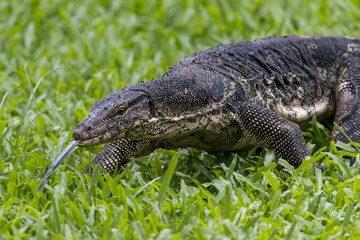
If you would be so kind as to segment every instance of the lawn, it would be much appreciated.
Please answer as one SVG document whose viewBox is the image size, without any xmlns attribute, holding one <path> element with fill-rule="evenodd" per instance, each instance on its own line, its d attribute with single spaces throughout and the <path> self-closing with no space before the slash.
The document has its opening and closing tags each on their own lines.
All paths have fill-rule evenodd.
<svg viewBox="0 0 360 240">
<path fill-rule="evenodd" d="M 291 35 L 321 35 L 360 36 L 360 2 L 356 0 L 332 1 L 293 0 L 191 1 L 164 0 L 160 1 L 101 1 L 91 0 L 77 1 L 5 0 L 0 3 L 0 239 L 353 239 L 360 238 L 360 166 L 359 159 L 352 168 L 342 158 L 343 154 L 356 156 L 360 144 L 340 145 L 343 150 L 336 150 L 335 143 L 329 143 L 329 126 L 313 120 L 304 134 L 313 155 L 296 170 L 282 160 L 276 162 L 273 151 L 255 148 L 243 152 L 210 154 L 196 149 L 158 150 L 148 156 L 133 160 L 124 167 L 121 174 L 114 176 L 106 174 L 102 176 L 97 169 L 91 178 L 82 171 L 101 148 L 77 148 L 52 175 L 43 192 L 36 191 L 48 167 L 72 139 L 72 130 L 89 112 L 93 103 L 112 91 L 134 83 L 159 77 L 171 66 L 186 55 L 219 44 L 268 36 Z M 313 168 L 312 163 L 321 161 L 327 166 L 325 171 Z"/>
</svg>

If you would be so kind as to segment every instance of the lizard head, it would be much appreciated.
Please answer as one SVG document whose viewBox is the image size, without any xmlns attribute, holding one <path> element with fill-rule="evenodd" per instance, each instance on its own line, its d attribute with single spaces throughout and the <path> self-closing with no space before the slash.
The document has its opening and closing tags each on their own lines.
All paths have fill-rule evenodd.
<svg viewBox="0 0 360 240">
<path fill-rule="evenodd" d="M 96 145 L 112 141 L 116 139 L 128 137 L 129 134 L 133 134 L 138 127 L 152 118 L 154 107 L 153 103 L 144 92 L 138 91 L 132 91 L 126 89 L 114 91 L 102 99 L 96 102 L 87 118 L 82 121 L 76 128 L 73 133 L 74 140 L 80 140 L 80 145 L 85 146 L 89 146 Z"/>
</svg>

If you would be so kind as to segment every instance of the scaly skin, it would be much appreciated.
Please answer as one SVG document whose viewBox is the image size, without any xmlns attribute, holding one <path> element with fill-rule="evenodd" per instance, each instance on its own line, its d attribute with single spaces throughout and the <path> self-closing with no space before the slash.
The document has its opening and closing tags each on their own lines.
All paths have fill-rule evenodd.
<svg viewBox="0 0 360 240">
<path fill-rule="evenodd" d="M 147 155 L 157 148 L 172 149 L 182 147 L 193 147 L 211 152 L 220 151 L 239 151 L 252 144 L 274 149 L 277 157 L 286 159 L 293 166 L 298 166 L 309 153 L 299 127 L 296 123 L 301 123 L 314 117 L 335 116 L 335 121 L 353 141 L 360 141 L 359 109 L 360 65 L 360 40 L 352 38 L 303 36 L 305 37 L 281 37 L 260 39 L 218 46 L 187 57 L 174 66 L 160 78 L 118 90 L 96 102 L 88 117 L 78 125 L 73 134 L 74 139 L 80 140 L 82 146 L 88 146 L 107 143 L 101 152 L 94 158 L 93 163 L 99 165 L 108 171 L 113 172 L 134 157 Z M 335 127 L 332 133 L 332 140 L 348 142 L 348 139 Z"/>
</svg>

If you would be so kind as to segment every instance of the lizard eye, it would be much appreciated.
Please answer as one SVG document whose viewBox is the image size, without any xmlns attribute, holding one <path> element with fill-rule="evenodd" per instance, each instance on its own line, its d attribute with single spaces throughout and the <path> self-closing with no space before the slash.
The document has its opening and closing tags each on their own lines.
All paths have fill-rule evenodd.
<svg viewBox="0 0 360 240">
<path fill-rule="evenodd" d="M 123 115 L 126 111 L 127 108 L 125 107 L 119 107 L 116 111 L 116 115 Z"/>
</svg>

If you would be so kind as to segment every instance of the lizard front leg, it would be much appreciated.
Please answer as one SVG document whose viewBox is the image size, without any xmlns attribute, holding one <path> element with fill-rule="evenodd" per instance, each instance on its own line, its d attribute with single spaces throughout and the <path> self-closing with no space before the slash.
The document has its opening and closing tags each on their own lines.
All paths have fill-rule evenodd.
<svg viewBox="0 0 360 240">
<path fill-rule="evenodd" d="M 145 140 L 140 141 L 124 139 L 119 139 L 106 144 L 102 150 L 97 154 L 85 171 L 91 174 L 93 170 L 92 165 L 98 165 L 102 168 L 106 170 L 107 172 L 112 173 L 117 172 L 121 166 L 125 165 L 131 158 L 143 156 L 149 154 L 157 148 L 156 142 Z"/>
<path fill-rule="evenodd" d="M 337 87 L 336 109 L 336 113 L 334 121 L 342 128 L 342 131 L 336 127 L 333 128 L 332 134 L 332 138 L 335 142 L 340 141 L 347 143 L 349 142 L 349 140 L 356 142 L 360 142 L 360 127 L 359 123 L 360 117 L 360 57 L 354 57 L 347 67 L 343 76 L 341 77 Z M 352 165 L 356 159 L 351 159 L 351 163 Z M 342 134 L 345 133 L 346 135 Z"/>
<path fill-rule="evenodd" d="M 252 143 L 267 148 L 275 150 L 275 154 L 277 158 L 282 158 L 286 160 L 295 167 L 299 166 L 304 158 L 310 155 L 300 129 L 298 125 L 280 116 L 270 109 L 264 107 L 259 105 L 247 102 L 243 102 L 235 105 L 235 106 L 232 110 L 233 116 L 238 123 L 245 138 L 247 138 Z"/>
</svg>

